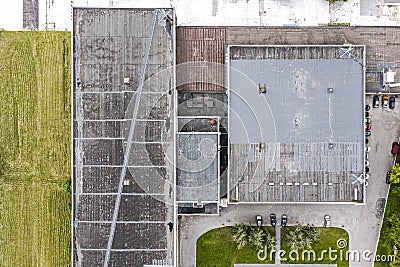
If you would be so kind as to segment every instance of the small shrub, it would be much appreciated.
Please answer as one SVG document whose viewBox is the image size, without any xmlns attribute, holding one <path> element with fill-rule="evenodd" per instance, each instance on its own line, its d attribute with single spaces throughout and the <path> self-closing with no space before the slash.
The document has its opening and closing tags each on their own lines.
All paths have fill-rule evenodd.
<svg viewBox="0 0 400 267">
<path fill-rule="evenodd" d="M 72 182 L 71 178 L 67 178 L 63 183 L 62 185 L 63 191 L 67 194 L 71 196 L 72 194 Z"/>
<path fill-rule="evenodd" d="M 232 228 L 231 234 L 233 239 L 237 244 L 238 249 L 240 249 L 247 245 L 247 244 L 255 246 L 258 248 L 262 248 L 266 246 L 270 248 L 275 248 L 276 242 L 275 237 L 272 236 L 265 227 L 259 227 L 241 223 L 239 224 L 235 224 Z"/>
</svg>

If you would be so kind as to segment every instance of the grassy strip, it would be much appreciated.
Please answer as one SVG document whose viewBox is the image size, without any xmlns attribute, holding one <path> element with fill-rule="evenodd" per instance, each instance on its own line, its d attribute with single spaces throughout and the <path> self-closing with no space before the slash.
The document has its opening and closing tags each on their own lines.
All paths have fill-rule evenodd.
<svg viewBox="0 0 400 267">
<path fill-rule="evenodd" d="M 294 253 L 292 253 L 292 258 L 296 260 L 291 260 L 289 253 L 291 253 L 291 249 L 288 247 L 287 242 L 286 235 L 289 231 L 294 230 L 294 227 L 286 227 L 281 229 L 281 250 L 283 250 L 287 253 L 281 258 L 285 258 L 288 260 L 286 262 L 282 261 L 281 263 L 302 264 L 329 264 L 336 263 L 338 267 L 348 267 L 349 265 L 348 261 L 346 261 L 346 253 L 349 248 L 349 240 L 348 233 L 344 229 L 336 228 L 320 228 L 321 232 L 319 241 L 312 245 L 312 249 L 315 253 L 316 257 L 314 262 L 312 255 L 310 258 L 307 253 L 303 258 L 302 255 L 304 250 L 299 250 L 298 253 L 299 256 L 297 261 L 297 255 Z M 330 260 L 328 252 L 323 253 L 323 249 L 324 250 L 328 251 L 330 247 L 333 250 L 337 250 L 337 253 L 332 252 L 332 256 L 337 255 L 337 260 Z M 347 246 L 342 249 L 338 249 L 337 242 L 340 238 L 346 241 Z M 331 259 L 335 259 L 334 257 Z"/>
<path fill-rule="evenodd" d="M 196 267 L 225 267 L 229 266 L 233 267 L 235 263 L 273 263 L 273 261 L 262 261 L 258 260 L 257 253 L 259 249 L 255 247 L 247 245 L 240 250 L 237 249 L 237 245 L 231 236 L 231 227 L 224 227 L 211 230 L 200 237 L 197 242 L 196 253 Z M 268 227 L 268 231 L 273 233 L 274 236 L 274 227 Z"/>
<path fill-rule="evenodd" d="M 70 196 L 63 192 L 62 184 L 70 175 L 70 86 L 69 79 L 71 71 L 70 66 L 70 34 L 66 32 L 12 32 L 0 31 L 0 182 L 0 240 L 1 244 L 0 257 L 0 266 L 70 266 Z"/>
<path fill-rule="evenodd" d="M 400 266 L 400 263 L 393 263 L 390 266 L 390 260 L 386 261 L 381 261 L 380 259 L 394 254 L 394 245 L 399 244 L 400 238 L 400 185 L 396 184 L 391 184 L 389 195 L 387 201 L 384 218 L 381 231 L 376 255 L 379 255 L 374 264 L 374 266 L 378 267 L 393 266 Z"/>
</svg>

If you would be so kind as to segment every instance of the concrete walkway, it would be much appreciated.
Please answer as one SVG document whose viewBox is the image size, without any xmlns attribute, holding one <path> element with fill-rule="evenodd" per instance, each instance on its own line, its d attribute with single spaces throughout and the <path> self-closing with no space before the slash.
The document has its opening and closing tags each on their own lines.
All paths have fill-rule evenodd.
<svg viewBox="0 0 400 267">
<path fill-rule="evenodd" d="M 275 229 L 276 245 L 276 251 L 280 251 L 281 247 L 281 226 L 276 225 Z M 280 260 L 279 253 L 275 253 L 275 265 L 276 265 L 280 264 Z"/>
</svg>

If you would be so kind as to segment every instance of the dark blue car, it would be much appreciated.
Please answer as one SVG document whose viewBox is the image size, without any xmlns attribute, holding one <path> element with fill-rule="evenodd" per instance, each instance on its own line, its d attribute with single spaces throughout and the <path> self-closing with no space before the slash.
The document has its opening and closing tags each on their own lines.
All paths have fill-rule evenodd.
<svg viewBox="0 0 400 267">
<path fill-rule="evenodd" d="M 395 107 L 395 97 L 390 97 L 389 100 L 389 109 L 394 109 Z"/>
<path fill-rule="evenodd" d="M 287 215 L 285 214 L 283 214 L 281 218 L 281 226 L 284 227 L 287 225 Z"/>
<path fill-rule="evenodd" d="M 390 184 L 390 174 L 389 170 L 386 174 L 386 183 L 389 184 Z"/>
<path fill-rule="evenodd" d="M 271 225 L 274 226 L 276 226 L 276 216 L 273 212 L 272 214 L 270 214 Z"/>
</svg>

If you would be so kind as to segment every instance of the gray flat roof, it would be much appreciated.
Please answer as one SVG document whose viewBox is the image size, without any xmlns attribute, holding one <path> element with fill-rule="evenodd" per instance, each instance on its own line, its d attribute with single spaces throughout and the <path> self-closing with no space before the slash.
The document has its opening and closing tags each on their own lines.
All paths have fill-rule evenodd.
<svg viewBox="0 0 400 267">
<path fill-rule="evenodd" d="M 177 134 L 177 190 L 176 197 L 177 201 L 196 202 L 194 201 L 213 202 L 218 202 L 219 191 L 218 162 L 218 140 L 219 136 L 217 132 L 213 133 L 195 133 Z"/>
<path fill-rule="evenodd" d="M 220 93 L 188 92 L 180 91 L 178 95 L 178 106 L 176 152 L 177 159 L 176 176 L 176 199 L 181 207 L 190 207 L 197 202 L 208 203 L 205 207 L 205 213 L 212 214 L 218 213 L 218 209 L 214 210 L 215 204 L 219 207 L 220 185 L 224 183 L 221 173 L 226 169 L 221 169 L 220 164 L 225 165 L 226 160 L 221 162 L 219 156 L 224 154 L 222 150 L 226 149 L 226 144 L 220 144 L 221 140 L 227 140 L 227 134 L 225 129 L 227 129 L 227 99 L 226 94 Z M 214 123 L 210 123 L 213 119 Z"/>
<path fill-rule="evenodd" d="M 173 142 L 173 117 L 169 114 L 174 96 L 169 94 L 173 81 L 171 50 L 173 51 L 172 33 L 164 18 L 172 9 L 126 9 L 74 8 L 73 13 L 74 28 L 73 32 L 74 44 L 74 207 L 73 215 L 74 266 L 102 266 L 104 262 L 124 158 L 129 129 L 141 76 L 145 77 L 142 94 L 140 98 L 136 123 L 121 199 L 110 257 L 109 266 L 140 266 L 162 262 L 172 262 L 173 254 L 173 234 L 168 229 L 168 224 L 173 218 L 172 202 L 173 168 L 167 158 L 173 158 L 173 151 L 170 147 Z M 145 74 L 143 66 L 152 25 L 154 14 L 157 14 L 153 37 Z"/>
<path fill-rule="evenodd" d="M 352 174 L 359 176 L 363 172 L 364 160 L 363 149 L 364 145 L 364 95 L 363 46 L 355 46 L 351 51 L 353 58 L 341 57 L 346 49 L 338 46 L 232 46 L 229 50 L 229 65 L 232 69 L 229 76 L 230 112 L 229 124 L 230 132 L 230 183 L 231 189 L 237 186 L 241 189 L 238 196 L 239 201 L 271 202 L 276 201 L 349 201 L 353 199 L 353 189 Z M 300 193 L 300 185 L 305 187 L 308 183 L 329 184 L 333 193 L 314 193 L 321 189 L 311 190 L 311 198 L 307 196 L 308 192 Z M 272 188 L 275 184 L 294 192 L 280 191 L 272 194 Z M 329 179 L 323 179 L 320 172 L 333 172 Z M 266 87 L 266 93 L 260 93 L 259 84 Z M 292 184 L 299 184 L 298 190 L 294 187 L 289 189 Z M 333 173 L 341 173 L 337 177 Z M 300 172 L 304 175 L 296 177 Z"/>
<path fill-rule="evenodd" d="M 232 60 L 230 66 L 245 73 L 250 80 L 245 80 L 237 76 L 231 77 L 231 89 L 235 93 L 231 95 L 231 106 L 235 112 L 230 121 L 235 130 L 231 132 L 232 143 L 242 143 L 246 142 L 255 143 L 268 141 L 267 137 L 272 137 L 270 131 L 276 130 L 276 142 L 290 142 L 294 143 L 305 142 L 359 142 L 363 137 L 363 129 L 360 125 L 364 114 L 358 111 L 362 110 L 363 78 L 360 65 L 352 60 L 335 59 L 325 60 L 312 59 L 310 60 Z M 243 125 L 245 130 L 258 124 L 256 118 L 259 117 L 260 131 L 247 131 L 248 139 L 243 139 L 246 135 L 238 131 L 236 125 Z M 267 83 L 267 94 L 258 94 L 258 87 L 250 83 L 252 81 Z M 333 93 L 327 93 L 327 88 L 333 88 Z M 267 103 L 264 105 L 253 105 L 253 103 Z M 248 93 L 252 89 L 256 93 Z M 273 116 L 269 116 L 271 110 Z"/>
</svg>

